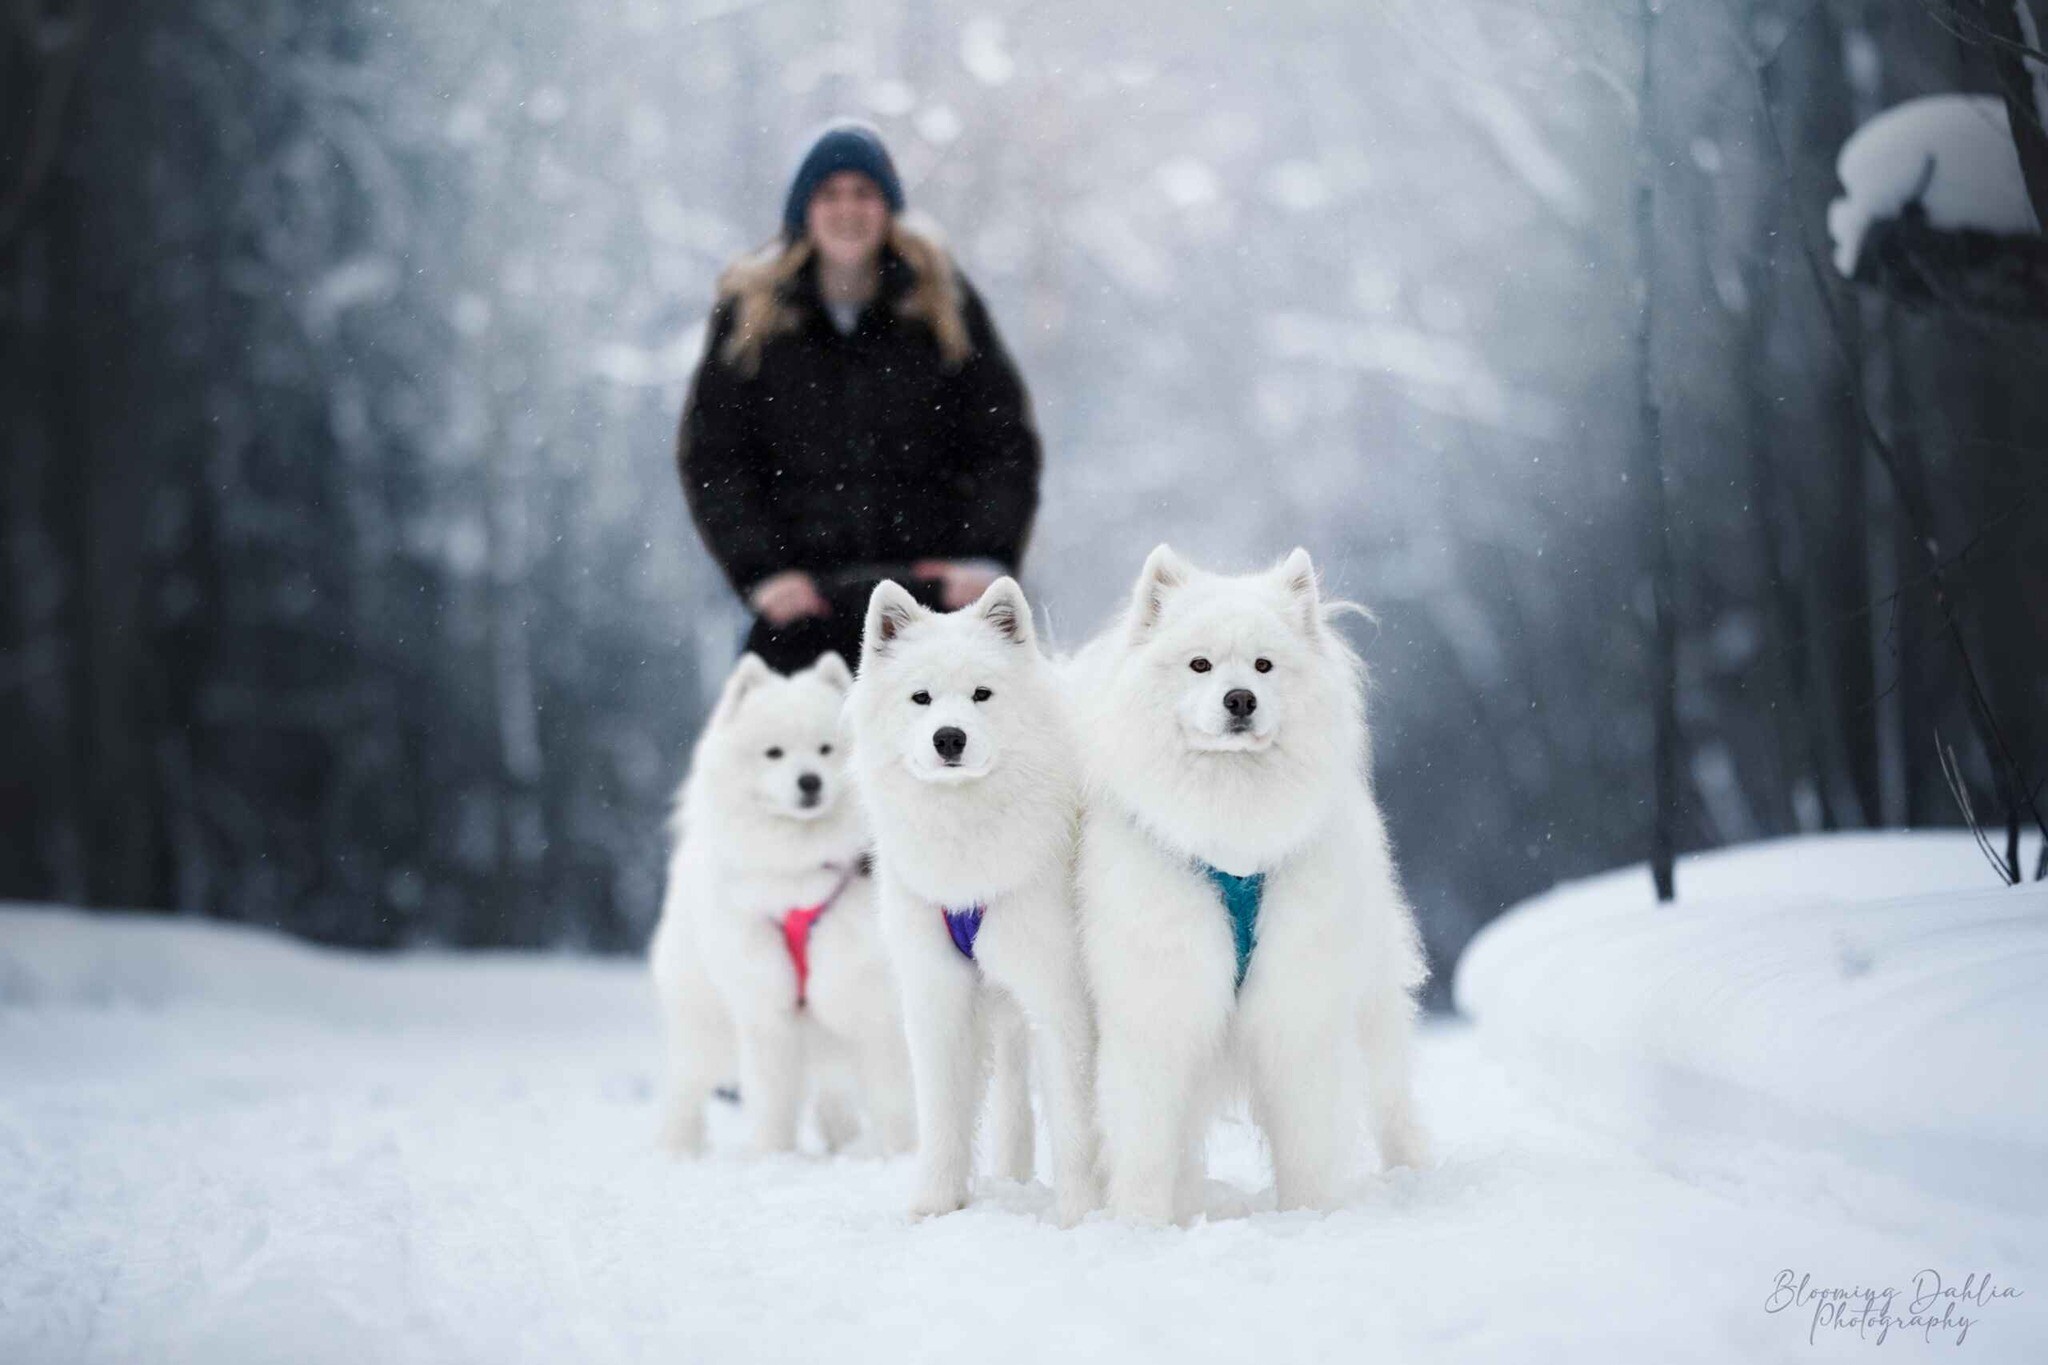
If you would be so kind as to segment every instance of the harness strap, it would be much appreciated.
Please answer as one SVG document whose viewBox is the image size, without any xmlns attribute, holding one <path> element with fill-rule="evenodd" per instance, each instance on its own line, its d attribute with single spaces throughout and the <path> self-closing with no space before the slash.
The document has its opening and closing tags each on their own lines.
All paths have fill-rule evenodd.
<svg viewBox="0 0 2048 1365">
<path fill-rule="evenodd" d="M 840 879 L 827 896 L 814 905 L 793 908 L 785 912 L 778 921 L 797 979 L 797 1007 L 801 1009 L 807 1004 L 807 987 L 809 972 L 808 950 L 811 932 L 817 920 L 830 909 L 857 876 L 866 870 L 865 858 L 854 865 L 840 869 Z M 828 870 L 836 865 L 826 864 Z"/>
<path fill-rule="evenodd" d="M 1262 872 L 1240 877 L 1204 863 L 1202 870 L 1221 896 L 1230 924 L 1236 955 L 1235 989 L 1241 991 L 1247 974 L 1256 938 L 1258 916 L 1261 905 L 1266 874 Z"/>
<path fill-rule="evenodd" d="M 1234 989 L 1240 993 L 1247 975 L 1257 937 L 1257 926 L 1267 874 L 1263 871 L 1246 876 L 1238 876 L 1178 850 L 1154 831 L 1132 811 L 1125 810 L 1124 815 L 1134 829 L 1161 850 L 1208 880 L 1218 894 L 1230 925 L 1235 955 Z"/>
<path fill-rule="evenodd" d="M 985 913 L 985 905 L 977 903 L 961 909 L 940 906 L 942 917 L 954 946 L 962 956 L 970 962 L 976 961 L 974 947 Z"/>
</svg>

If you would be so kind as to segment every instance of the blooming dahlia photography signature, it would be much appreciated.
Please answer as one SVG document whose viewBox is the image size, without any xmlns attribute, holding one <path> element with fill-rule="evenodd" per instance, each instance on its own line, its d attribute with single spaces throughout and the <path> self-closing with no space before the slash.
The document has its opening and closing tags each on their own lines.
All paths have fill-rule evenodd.
<svg viewBox="0 0 2048 1365">
<path fill-rule="evenodd" d="M 1950 1340 L 1960 1346 L 1996 1302 L 2024 1297 L 2024 1290 L 1995 1282 L 1989 1273 L 1970 1272 L 1958 1280 L 1931 1268 L 1918 1271 L 1904 1288 L 1895 1285 L 1841 1286 L 1816 1283 L 1812 1274 L 1786 1268 L 1778 1272 L 1764 1306 L 1767 1313 L 1809 1313 L 1808 1341 L 1816 1345 L 1824 1335 L 1849 1332 L 1875 1344 L 1884 1344 L 1893 1334 L 1921 1336 L 1924 1341 Z"/>
</svg>

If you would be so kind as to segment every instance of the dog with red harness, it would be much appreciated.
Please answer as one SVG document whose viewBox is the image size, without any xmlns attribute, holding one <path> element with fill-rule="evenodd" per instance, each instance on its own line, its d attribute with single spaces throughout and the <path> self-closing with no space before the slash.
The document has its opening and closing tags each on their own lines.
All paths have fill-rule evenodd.
<svg viewBox="0 0 2048 1365">
<path fill-rule="evenodd" d="M 803 672 L 783 678 L 750 653 L 736 666 L 700 736 L 678 799 L 666 896 L 649 957 L 668 1033 L 670 1070 L 664 1144 L 678 1153 L 697 1155 L 706 1145 L 706 1103 L 716 1088 L 737 1082 L 754 1152 L 790 1152 L 808 1107 L 826 1148 L 836 1151 L 866 1134 L 872 1147 L 887 1154 L 909 1150 L 915 1137 L 907 1055 L 890 968 L 879 935 L 865 819 L 846 775 L 846 744 L 839 718 L 852 675 L 839 655 L 828 653 Z"/>
</svg>

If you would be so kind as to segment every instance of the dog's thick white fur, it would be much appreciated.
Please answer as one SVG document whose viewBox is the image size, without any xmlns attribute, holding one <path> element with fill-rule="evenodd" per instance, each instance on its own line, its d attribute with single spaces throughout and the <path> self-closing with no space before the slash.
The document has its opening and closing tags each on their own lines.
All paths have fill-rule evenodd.
<svg viewBox="0 0 2048 1365">
<path fill-rule="evenodd" d="M 841 715 L 852 675 L 838 655 L 827 653 L 810 668 L 785 679 L 751 653 L 740 659 L 700 735 L 678 801 L 664 906 L 650 949 L 650 962 L 668 1033 L 671 1081 L 663 1143 L 680 1154 L 698 1154 L 705 1143 L 705 1106 L 715 1087 L 737 1079 L 755 1153 L 792 1151 L 805 1103 L 814 1101 L 818 1128 L 834 1150 L 855 1139 L 864 1116 L 874 1145 L 886 1152 L 908 1151 L 914 1131 L 906 1045 L 878 923 L 872 877 L 861 872 L 870 839 L 856 794 L 846 776 L 847 744 Z M 840 892 L 810 930 L 806 998 L 799 1006 L 796 966 L 782 932 L 785 912 L 818 903 Z"/>
<path fill-rule="evenodd" d="M 1004 577 L 968 608 L 946 615 L 925 610 L 894 582 L 879 584 L 869 603 L 859 675 L 849 701 L 855 744 L 854 771 L 875 831 L 883 929 L 899 983 L 915 1081 L 919 1158 L 912 1213 L 925 1217 L 959 1210 L 969 1198 L 975 1122 L 993 1059 L 997 1077 L 994 1143 L 998 1173 L 1022 1180 L 1032 1171 L 1032 1130 L 1025 1037 L 1042 1086 L 1059 1219 L 1071 1225 L 1098 1202 L 1093 1106 L 1093 1030 L 1078 942 L 1071 887 L 1079 777 L 1056 677 L 1038 649 L 1028 604 L 1016 582 Z M 972 961 L 955 947 L 943 911 L 985 907 Z"/>
<path fill-rule="evenodd" d="M 1196 569 L 1163 544 L 1150 555 L 1125 612 L 1071 661 L 1068 677 L 1088 777 L 1078 879 L 1085 956 L 1099 1023 L 1099 1109 L 1110 1209 L 1118 1218 L 1162 1223 L 1191 1217 L 1201 1184 L 1205 1135 L 1215 1105 L 1243 1084 L 1271 1149 L 1279 1208 L 1328 1207 L 1356 1132 L 1361 1060 L 1381 1159 L 1389 1166 L 1419 1162 L 1422 1141 L 1412 1116 L 1408 1068 L 1414 992 L 1425 974 L 1411 911 L 1400 889 L 1369 778 L 1362 664 L 1330 623 L 1340 605 L 1322 602 L 1311 558 L 1299 548 L 1273 571 L 1229 578 Z M 1230 919 L 1203 863 L 1236 876 L 1265 875 L 1254 948 L 1240 992 Z"/>
</svg>

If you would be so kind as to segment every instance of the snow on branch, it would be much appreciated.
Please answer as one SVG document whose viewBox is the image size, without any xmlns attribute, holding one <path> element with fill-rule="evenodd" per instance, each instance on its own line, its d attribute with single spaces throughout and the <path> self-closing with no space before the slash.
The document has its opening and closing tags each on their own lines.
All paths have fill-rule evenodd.
<svg viewBox="0 0 2048 1365">
<path fill-rule="evenodd" d="M 1865 238 L 1874 222 L 1898 217 L 1916 203 L 1934 228 L 1972 229 L 2001 234 L 2039 233 L 2039 226 L 2027 197 L 2005 105 L 1996 97 L 1949 94 L 1926 97 L 1895 106 L 1862 126 L 1843 147 L 1836 168 L 1846 193 L 1832 204 L 1827 217 L 1839 272 L 1854 279 Z"/>
<path fill-rule="evenodd" d="M 1908 301 L 1958 304 L 2013 316 L 2048 316 L 2048 246 L 2029 195 L 2005 102 L 1996 96 L 1946 94 L 1912 100 L 1884 112 L 1861 127 L 1844 145 L 1836 167 L 1845 192 L 1827 212 L 1836 269 L 1846 278 L 1878 286 Z"/>
</svg>

